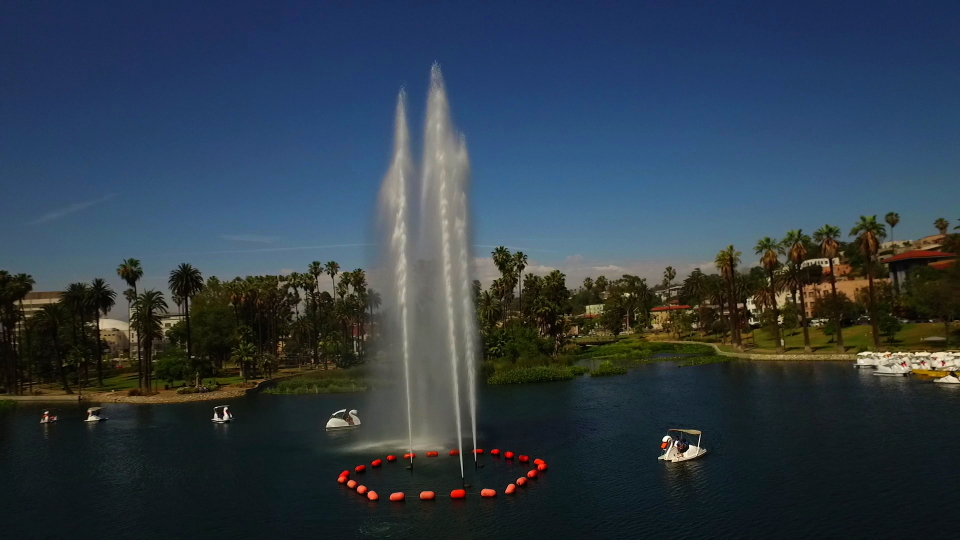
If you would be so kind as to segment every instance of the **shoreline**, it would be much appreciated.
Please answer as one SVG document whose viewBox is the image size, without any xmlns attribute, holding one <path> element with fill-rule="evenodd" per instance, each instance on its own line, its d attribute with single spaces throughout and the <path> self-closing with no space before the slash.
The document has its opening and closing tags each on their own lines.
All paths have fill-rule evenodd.
<svg viewBox="0 0 960 540">
<path fill-rule="evenodd" d="M 739 353 L 720 349 L 716 344 L 696 341 L 666 341 L 670 343 L 708 345 L 712 347 L 718 355 L 746 360 L 767 361 L 828 361 L 845 362 L 856 361 L 857 357 L 855 353 L 781 353 Z"/>
<path fill-rule="evenodd" d="M 128 396 L 125 391 L 96 392 L 80 394 L 57 394 L 34 396 L 0 395 L 0 399 L 18 402 L 34 402 L 38 403 L 49 402 L 106 403 L 157 404 L 181 403 L 222 399 L 234 399 L 262 389 L 266 383 L 270 383 L 287 378 L 293 375 L 283 375 L 285 376 L 251 382 L 255 384 L 251 387 L 236 387 L 230 386 L 213 391 L 203 393 L 183 394 L 177 394 L 175 390 L 162 390 L 153 395 L 147 396 Z"/>
</svg>

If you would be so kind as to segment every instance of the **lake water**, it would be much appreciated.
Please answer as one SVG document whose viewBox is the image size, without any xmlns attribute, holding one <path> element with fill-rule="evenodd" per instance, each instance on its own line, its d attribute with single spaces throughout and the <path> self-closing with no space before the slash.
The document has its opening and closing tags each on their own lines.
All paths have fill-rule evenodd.
<svg viewBox="0 0 960 540">
<path fill-rule="evenodd" d="M 469 473 L 472 492 L 488 486 L 501 492 L 496 499 L 449 500 L 446 493 L 460 485 L 458 464 L 440 447 L 441 458 L 419 458 L 413 475 L 397 462 L 366 473 L 360 482 L 377 490 L 382 499 L 374 504 L 335 482 L 339 471 L 386 455 L 388 449 L 361 445 L 363 428 L 376 423 L 376 411 L 364 407 L 371 395 L 251 396 L 229 402 L 237 421 L 227 426 L 210 423 L 211 402 L 153 406 L 106 405 L 109 421 L 93 425 L 83 424 L 81 407 L 61 407 L 59 424 L 39 426 L 40 407 L 29 405 L 0 416 L 0 529 L 4 538 L 185 538 L 189 539 L 304 538 L 649 538 L 653 536 L 755 538 L 955 538 L 960 470 L 954 462 L 960 449 L 960 389 L 912 379 L 877 377 L 843 363 L 732 363 L 680 368 L 665 361 L 631 370 L 628 375 L 517 387 L 482 387 L 478 419 L 483 445 L 543 458 L 551 467 L 544 477 L 510 497 L 501 490 L 529 467 L 483 456 L 484 468 Z M 660 440 L 669 426 L 703 429 L 708 456 L 686 464 L 665 464 L 656 460 Z M 325 433 L 322 428 L 331 411 L 344 407 L 359 408 L 365 426 L 353 432 Z M 405 504 L 387 502 L 389 492 L 403 490 L 409 495 Z M 420 489 L 436 490 L 437 502 L 415 500 Z"/>
</svg>

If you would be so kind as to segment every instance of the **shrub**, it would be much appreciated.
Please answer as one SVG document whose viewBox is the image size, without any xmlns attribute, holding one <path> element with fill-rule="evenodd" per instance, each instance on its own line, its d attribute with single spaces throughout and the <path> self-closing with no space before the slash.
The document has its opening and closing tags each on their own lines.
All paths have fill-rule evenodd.
<svg viewBox="0 0 960 540">
<path fill-rule="evenodd" d="M 591 377 L 615 375 L 621 375 L 627 373 L 626 367 L 614 365 L 611 361 L 604 361 L 594 370 L 590 373 Z"/>
<path fill-rule="evenodd" d="M 568 367 L 575 376 L 582 375 L 589 372 L 590 370 L 588 367 L 580 365 L 575 365 Z"/>
<path fill-rule="evenodd" d="M 190 386 L 185 386 L 180 388 L 178 388 L 176 393 L 179 394 L 192 394 L 197 393 L 197 388 Z"/>
<path fill-rule="evenodd" d="M 341 376 L 320 377 L 300 376 L 280 381 L 274 386 L 265 390 L 264 393 L 275 394 L 298 394 L 321 393 L 345 393 L 366 391 L 368 387 L 364 379 Z"/>
<path fill-rule="evenodd" d="M 726 362 L 730 361 L 730 358 L 717 355 L 710 355 L 712 356 L 691 357 L 685 358 L 684 361 L 677 363 L 678 367 L 682 367 Z"/>
<path fill-rule="evenodd" d="M 128 396 L 139 396 L 143 395 L 142 391 L 138 388 L 132 388 L 128 390 Z"/>
<path fill-rule="evenodd" d="M 539 367 L 519 368 L 495 374 L 487 380 L 487 384 L 519 384 L 569 380 L 576 376 L 572 368 L 563 366 L 537 366 Z"/>
<path fill-rule="evenodd" d="M 11 411 L 15 409 L 17 404 L 15 400 L 0 400 L 0 412 Z"/>
</svg>

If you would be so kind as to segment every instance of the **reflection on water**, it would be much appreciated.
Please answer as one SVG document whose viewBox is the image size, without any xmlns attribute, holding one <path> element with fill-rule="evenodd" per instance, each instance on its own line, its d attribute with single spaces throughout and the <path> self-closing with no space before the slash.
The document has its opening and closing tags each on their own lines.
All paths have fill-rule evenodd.
<svg viewBox="0 0 960 540">
<path fill-rule="evenodd" d="M 419 457 L 412 473 L 401 460 L 364 473 L 362 483 L 379 492 L 382 500 L 375 504 L 335 482 L 338 472 L 389 454 L 402 455 L 404 442 L 376 440 L 378 414 L 369 394 L 345 396 L 249 396 L 229 402 L 238 421 L 226 425 L 210 422 L 212 403 L 190 403 L 159 406 L 107 404 L 108 422 L 84 423 L 85 407 L 65 407 L 57 424 L 39 425 L 41 406 L 26 405 L 0 417 L 0 478 L 4 491 L 4 538 L 117 538 L 154 523 L 185 539 L 490 537 L 521 534 L 530 538 L 647 538 L 665 534 L 712 537 L 795 538 L 828 537 L 949 537 L 955 520 L 951 512 L 927 512 L 922 519 L 907 519 L 877 501 L 953 500 L 960 492 L 960 470 L 904 457 L 935 433 L 937 449 L 960 448 L 959 430 L 944 429 L 960 412 L 960 388 L 907 378 L 878 378 L 840 363 L 728 363 L 681 368 L 662 362 L 635 368 L 627 375 L 521 387 L 483 387 L 480 403 L 480 445 L 544 458 L 551 468 L 544 477 L 510 497 L 501 491 L 529 468 L 483 455 L 483 469 L 467 471 L 471 493 L 490 486 L 502 493 L 494 500 L 449 501 L 447 493 L 460 485 L 459 461 L 444 455 L 450 441 L 431 441 L 440 458 Z M 660 438 L 672 426 L 702 429 L 706 457 L 674 465 L 658 461 Z M 326 433 L 324 421 L 346 401 L 366 412 L 360 429 Z M 421 503 L 416 494 L 427 489 L 438 492 L 438 501 Z M 391 491 L 404 491 L 409 498 L 402 504 L 386 501 Z M 49 519 L 49 501 L 57 501 L 57 519 Z M 226 505 L 228 512 L 211 512 L 214 504 Z"/>
</svg>

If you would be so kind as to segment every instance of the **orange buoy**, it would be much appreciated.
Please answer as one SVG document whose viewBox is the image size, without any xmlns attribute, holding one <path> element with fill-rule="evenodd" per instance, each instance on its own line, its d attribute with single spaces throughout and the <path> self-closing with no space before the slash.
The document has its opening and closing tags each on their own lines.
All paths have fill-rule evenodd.
<svg viewBox="0 0 960 540">
<path fill-rule="evenodd" d="M 426 457 L 436 457 L 439 455 L 438 451 L 429 451 L 426 453 Z"/>
<path fill-rule="evenodd" d="M 507 486 L 505 490 L 505 494 L 512 494 L 515 492 L 517 485 L 512 483 Z"/>
<path fill-rule="evenodd" d="M 449 455 L 452 456 L 459 456 L 459 450 L 455 449 L 454 450 L 450 450 Z"/>
<path fill-rule="evenodd" d="M 346 484 L 348 488 L 353 489 L 355 489 L 358 484 L 355 480 L 348 480 Z"/>
<path fill-rule="evenodd" d="M 388 455 L 386 458 L 388 462 L 395 462 L 397 458 L 393 455 Z"/>
<path fill-rule="evenodd" d="M 525 486 L 527 482 L 527 478 L 525 477 L 521 477 L 517 479 L 516 484 L 519 486 Z"/>
<path fill-rule="evenodd" d="M 358 485 L 360 486 L 357 486 L 356 490 L 358 494 L 363 495 L 367 493 L 368 492 L 368 488 L 367 487 L 363 485 Z"/>
<path fill-rule="evenodd" d="M 405 500 L 405 496 L 403 492 L 394 492 L 396 493 L 392 493 L 389 497 L 389 500 L 393 502 L 402 502 Z"/>
<path fill-rule="evenodd" d="M 547 470 L 547 466 L 546 463 L 541 463 L 537 465 L 537 471 L 542 472 Z"/>
<path fill-rule="evenodd" d="M 526 474 L 527 478 L 531 479 L 535 479 L 536 478 L 538 474 L 537 470 L 533 469 Z"/>
<path fill-rule="evenodd" d="M 406 453 L 403 455 L 403 459 L 408 460 L 406 459 L 416 458 L 416 454 L 414 453 Z"/>
<path fill-rule="evenodd" d="M 482 489 L 481 492 L 481 497 L 486 498 L 491 498 L 496 497 L 497 493 L 495 490 L 491 489 Z"/>
<path fill-rule="evenodd" d="M 500 452 L 500 450 L 498 449 L 492 449 L 490 452 L 490 454 L 495 456 L 499 456 Z"/>
<path fill-rule="evenodd" d="M 538 465 L 544 463 L 544 462 L 542 459 L 538 458 L 536 460 L 535 458 L 533 462 Z"/>
<path fill-rule="evenodd" d="M 359 465 L 354 468 L 356 473 L 361 473 L 365 472 L 366 468 L 366 466 L 364 465 Z"/>
<path fill-rule="evenodd" d="M 422 491 L 419 496 L 420 500 L 434 500 L 435 498 L 435 493 L 432 491 Z"/>
<path fill-rule="evenodd" d="M 510 451 L 508 451 L 504 453 L 504 457 L 507 459 L 513 459 L 514 457 L 514 453 Z"/>
<path fill-rule="evenodd" d="M 338 478 L 338 483 L 342 484 L 346 484 L 349 479 L 347 476 L 341 476 L 339 477 Z"/>
<path fill-rule="evenodd" d="M 529 456 L 525 455 L 520 455 L 518 458 L 519 462 L 522 463 L 528 463 L 529 461 Z"/>
<path fill-rule="evenodd" d="M 377 501 L 379 500 L 379 496 L 376 492 L 371 490 L 367 494 L 367 496 L 368 500 L 373 501 Z"/>
<path fill-rule="evenodd" d="M 371 466 L 374 467 L 380 467 L 382 464 L 382 460 L 380 459 L 376 459 L 371 462 Z"/>
<path fill-rule="evenodd" d="M 456 489 L 451 491 L 450 496 L 453 499 L 464 499 L 466 496 L 466 491 L 463 489 Z"/>
<path fill-rule="evenodd" d="M 349 472 L 348 470 L 345 470 L 340 473 L 340 476 L 344 477 L 348 477 L 350 473 Z"/>
<path fill-rule="evenodd" d="M 478 454 L 483 454 L 484 452 L 484 450 L 479 448 L 473 451 L 473 453 Z"/>
</svg>

